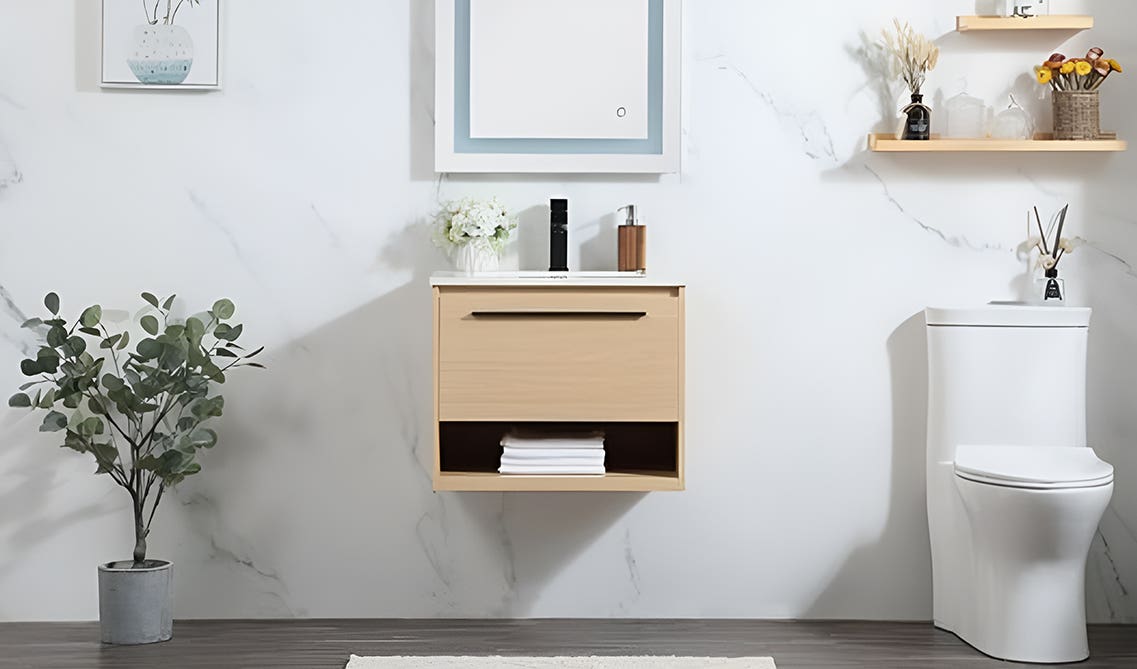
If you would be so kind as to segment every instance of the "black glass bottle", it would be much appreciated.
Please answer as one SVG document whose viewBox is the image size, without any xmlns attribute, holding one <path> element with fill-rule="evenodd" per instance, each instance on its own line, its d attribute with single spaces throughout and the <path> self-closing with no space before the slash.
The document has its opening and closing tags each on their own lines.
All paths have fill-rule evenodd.
<svg viewBox="0 0 1137 669">
<path fill-rule="evenodd" d="M 923 103 L 923 95 L 914 92 L 911 97 L 912 103 L 902 110 L 906 115 L 902 139 L 907 140 L 930 140 L 930 133 L 931 109 Z"/>
</svg>

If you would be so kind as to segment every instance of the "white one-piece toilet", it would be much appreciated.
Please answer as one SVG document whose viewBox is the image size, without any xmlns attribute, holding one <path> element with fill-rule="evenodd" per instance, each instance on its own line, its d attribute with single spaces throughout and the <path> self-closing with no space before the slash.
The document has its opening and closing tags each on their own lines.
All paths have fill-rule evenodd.
<svg viewBox="0 0 1137 669">
<path fill-rule="evenodd" d="M 1099 459 L 1086 444 L 1085 409 L 1086 353 L 1091 309 L 995 305 L 970 309 L 926 309 L 929 373 L 927 457 L 927 500 L 933 569 L 934 624 L 954 633 L 980 651 L 999 659 L 1044 663 L 1074 662 L 1088 658 L 1085 618 L 1085 565 L 1090 546 L 1113 489 L 1113 467 Z"/>
</svg>

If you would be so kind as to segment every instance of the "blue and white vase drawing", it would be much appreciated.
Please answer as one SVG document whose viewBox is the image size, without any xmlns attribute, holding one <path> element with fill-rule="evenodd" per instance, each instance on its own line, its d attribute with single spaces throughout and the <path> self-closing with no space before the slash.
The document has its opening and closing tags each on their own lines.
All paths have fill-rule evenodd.
<svg viewBox="0 0 1137 669">
<path fill-rule="evenodd" d="M 192 67 L 194 54 L 193 41 L 188 31 L 177 25 L 159 24 L 137 25 L 133 32 L 134 44 L 127 63 L 134 75 L 141 83 L 149 85 L 179 85 L 186 79 Z"/>
</svg>

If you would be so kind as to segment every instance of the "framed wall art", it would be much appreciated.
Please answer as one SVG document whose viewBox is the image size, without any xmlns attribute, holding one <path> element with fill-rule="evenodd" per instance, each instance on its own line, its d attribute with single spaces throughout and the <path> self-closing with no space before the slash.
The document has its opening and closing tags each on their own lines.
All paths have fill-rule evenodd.
<svg viewBox="0 0 1137 669">
<path fill-rule="evenodd" d="M 102 0 L 101 17 L 101 86 L 111 88 L 200 89 L 216 89 L 221 87 L 221 0 Z"/>
</svg>

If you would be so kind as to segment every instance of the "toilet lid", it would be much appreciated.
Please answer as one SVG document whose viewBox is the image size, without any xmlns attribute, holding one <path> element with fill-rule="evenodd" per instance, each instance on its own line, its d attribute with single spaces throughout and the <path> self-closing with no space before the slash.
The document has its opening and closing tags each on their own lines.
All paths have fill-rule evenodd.
<svg viewBox="0 0 1137 669">
<path fill-rule="evenodd" d="M 955 471 L 958 476 L 979 482 L 1012 487 L 1045 489 L 1090 487 L 1110 483 L 1113 479 L 1114 469 L 1111 465 L 1099 459 L 1090 447 L 999 446 L 959 446 L 956 451 Z"/>
</svg>

